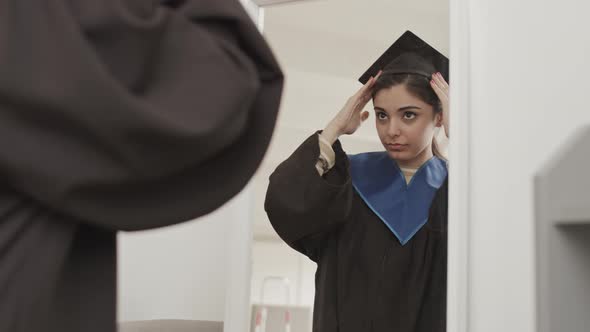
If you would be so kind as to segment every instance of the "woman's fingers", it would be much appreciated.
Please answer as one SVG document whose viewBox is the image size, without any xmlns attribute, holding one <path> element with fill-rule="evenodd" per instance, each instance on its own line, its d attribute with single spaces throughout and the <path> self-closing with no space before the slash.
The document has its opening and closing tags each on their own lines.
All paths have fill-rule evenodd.
<svg viewBox="0 0 590 332">
<path fill-rule="evenodd" d="M 365 102 L 365 104 L 372 98 L 373 90 L 374 87 L 378 79 L 382 73 L 382 71 L 379 71 L 375 77 L 373 77 L 368 81 L 363 90 L 362 97 Z"/>
<path fill-rule="evenodd" d="M 377 80 L 381 75 L 383 71 L 381 70 L 380 70 L 375 77 L 375 81 L 377 81 Z"/>
<path fill-rule="evenodd" d="M 358 90 L 357 95 L 360 96 L 364 95 L 365 93 L 371 89 L 375 81 L 375 77 L 372 77 Z"/>
<path fill-rule="evenodd" d="M 442 120 L 446 135 L 449 137 L 449 85 L 440 73 L 437 73 L 432 75 L 431 85 L 436 94 L 441 101 L 442 109 Z"/>
<path fill-rule="evenodd" d="M 438 79 L 439 77 L 439 82 L 444 86 L 442 87 L 447 89 L 449 88 L 449 84 L 448 83 L 444 78 L 440 72 L 438 73 L 437 74 Z"/>
<path fill-rule="evenodd" d="M 441 101 L 443 101 L 447 99 L 448 98 L 444 91 L 433 81 L 431 81 L 431 85 L 436 94 Z"/>
<path fill-rule="evenodd" d="M 367 104 L 371 99 L 372 98 L 372 94 L 371 93 L 367 93 L 359 99 L 357 109 L 360 110 L 364 109 Z"/>
<path fill-rule="evenodd" d="M 449 86 L 448 84 L 440 72 L 433 74 L 433 78 L 440 84 L 442 88 L 448 88 Z"/>
<path fill-rule="evenodd" d="M 352 110 L 353 114 L 357 114 L 363 110 L 367 104 L 372 98 L 373 88 L 382 71 L 379 71 L 376 76 L 372 77 L 349 99 L 349 105 L 352 106 Z"/>
<path fill-rule="evenodd" d="M 444 96 L 448 98 L 449 92 L 449 85 L 440 73 L 435 73 L 437 74 L 433 74 L 432 78 L 433 86 L 438 88 L 438 91 L 443 92 Z M 439 98 L 441 97 L 440 95 Z"/>
<path fill-rule="evenodd" d="M 358 96 L 362 96 L 368 93 L 369 94 L 371 94 L 371 91 L 376 82 L 380 75 L 381 75 L 382 71 L 379 71 L 376 76 L 373 77 L 373 76 L 361 87 L 357 93 Z"/>
<path fill-rule="evenodd" d="M 371 78 L 372 79 L 368 81 L 366 85 L 366 89 L 362 92 L 365 94 L 372 95 L 372 91 L 376 83 L 382 72 L 383 71 L 379 71 L 376 76 Z"/>
<path fill-rule="evenodd" d="M 433 80 L 431 80 L 431 85 L 433 89 L 441 101 L 448 101 L 449 97 L 448 96 L 448 87 L 445 88 L 441 83 L 433 78 Z"/>
</svg>

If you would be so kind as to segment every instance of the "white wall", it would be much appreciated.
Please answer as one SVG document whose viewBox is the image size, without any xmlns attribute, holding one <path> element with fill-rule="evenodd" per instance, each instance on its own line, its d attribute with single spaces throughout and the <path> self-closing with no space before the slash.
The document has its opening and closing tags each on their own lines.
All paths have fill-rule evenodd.
<svg viewBox="0 0 590 332">
<path fill-rule="evenodd" d="M 194 221 L 165 228 L 133 233 L 120 233 L 119 238 L 118 267 L 119 321 L 154 319 L 187 319 L 223 321 L 226 302 L 226 288 L 229 276 L 230 248 L 229 240 L 236 222 L 246 223 L 249 217 L 251 192 L 246 190 L 216 212 Z"/>
<path fill-rule="evenodd" d="M 549 1 L 520 0 L 516 1 L 502 0 L 494 1 L 470 0 L 471 20 L 471 158 L 470 257 L 469 332 L 531 332 L 535 330 L 534 262 L 532 187 L 533 175 L 577 127 L 590 121 L 590 102 L 588 98 L 590 85 L 590 37 L 589 2 L 573 0 Z"/>
<path fill-rule="evenodd" d="M 315 287 L 314 282 L 314 278 L 317 265 L 305 256 L 300 254 L 286 245 L 285 243 L 276 241 L 258 241 L 253 243 L 253 256 L 251 294 L 251 299 L 252 303 L 276 304 L 287 304 L 285 292 L 282 284 L 277 282 L 269 282 L 265 290 L 264 299 L 261 298 L 261 291 L 264 278 L 268 276 L 276 276 L 289 278 L 290 284 L 290 305 L 313 307 Z"/>
</svg>

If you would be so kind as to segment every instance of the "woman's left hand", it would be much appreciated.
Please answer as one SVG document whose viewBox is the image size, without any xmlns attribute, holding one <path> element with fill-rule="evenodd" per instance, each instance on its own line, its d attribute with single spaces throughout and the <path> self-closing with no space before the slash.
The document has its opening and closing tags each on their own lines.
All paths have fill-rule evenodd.
<svg viewBox="0 0 590 332">
<path fill-rule="evenodd" d="M 440 73 L 436 73 L 432 75 L 431 85 L 441 102 L 442 106 L 442 114 L 443 112 L 442 118 L 443 124 L 445 131 L 447 137 L 449 137 L 449 85 L 444 78 Z"/>
</svg>

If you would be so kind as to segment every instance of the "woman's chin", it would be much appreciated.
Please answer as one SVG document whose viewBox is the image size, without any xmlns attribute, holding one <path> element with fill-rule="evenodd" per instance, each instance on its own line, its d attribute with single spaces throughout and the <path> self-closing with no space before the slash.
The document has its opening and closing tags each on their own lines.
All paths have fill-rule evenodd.
<svg viewBox="0 0 590 332">
<path fill-rule="evenodd" d="M 403 161 L 408 159 L 408 155 L 406 151 L 397 151 L 387 150 L 389 157 L 397 161 Z"/>
</svg>

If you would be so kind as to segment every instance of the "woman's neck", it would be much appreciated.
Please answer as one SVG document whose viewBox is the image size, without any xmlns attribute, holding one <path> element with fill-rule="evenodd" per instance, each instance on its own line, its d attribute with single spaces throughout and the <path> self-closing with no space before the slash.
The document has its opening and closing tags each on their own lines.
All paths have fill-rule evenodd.
<svg viewBox="0 0 590 332">
<path fill-rule="evenodd" d="M 434 155 L 431 148 L 429 147 L 422 152 L 414 158 L 409 160 L 396 160 L 397 163 L 400 168 L 412 169 L 416 169 L 420 168 L 423 164 L 430 160 Z"/>
</svg>

